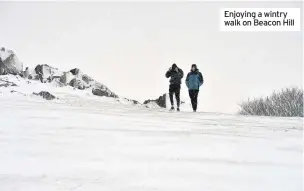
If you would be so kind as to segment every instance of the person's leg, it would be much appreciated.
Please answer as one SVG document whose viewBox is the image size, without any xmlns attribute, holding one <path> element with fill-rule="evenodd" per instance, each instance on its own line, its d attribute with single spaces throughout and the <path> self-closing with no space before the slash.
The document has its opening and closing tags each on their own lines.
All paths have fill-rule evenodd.
<svg viewBox="0 0 304 191">
<path fill-rule="evenodd" d="M 179 108 L 180 104 L 180 85 L 178 85 L 175 90 L 175 95 L 177 104 L 177 108 Z"/>
<path fill-rule="evenodd" d="M 197 102 L 199 90 L 195 90 L 194 93 L 193 100 L 194 98 L 194 109 L 196 112 L 197 108 L 198 100 Z"/>
<path fill-rule="evenodd" d="M 174 107 L 173 94 L 174 92 L 172 88 L 172 85 L 170 85 L 169 88 L 169 95 L 171 106 L 171 108 Z"/>
<path fill-rule="evenodd" d="M 191 104 L 194 111 L 194 94 L 193 90 L 189 90 L 189 95 L 191 102 Z"/>
</svg>

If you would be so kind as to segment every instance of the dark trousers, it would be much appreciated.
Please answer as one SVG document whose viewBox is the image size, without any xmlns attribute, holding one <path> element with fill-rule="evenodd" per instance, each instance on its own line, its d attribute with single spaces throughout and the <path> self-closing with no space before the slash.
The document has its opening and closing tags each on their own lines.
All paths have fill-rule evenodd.
<svg viewBox="0 0 304 191">
<path fill-rule="evenodd" d="M 180 90 L 181 88 L 180 84 L 171 84 L 169 87 L 169 94 L 171 105 L 172 106 L 174 105 L 173 96 L 173 94 L 175 94 L 177 105 L 178 108 L 180 105 Z"/>
<path fill-rule="evenodd" d="M 189 90 L 189 95 L 190 97 L 193 110 L 196 111 L 197 109 L 197 101 L 199 90 Z"/>
</svg>

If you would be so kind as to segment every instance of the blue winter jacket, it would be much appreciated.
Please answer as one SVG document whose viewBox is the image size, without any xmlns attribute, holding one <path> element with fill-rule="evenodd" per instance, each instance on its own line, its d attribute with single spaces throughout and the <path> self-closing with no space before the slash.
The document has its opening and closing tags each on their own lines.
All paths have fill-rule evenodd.
<svg viewBox="0 0 304 191">
<path fill-rule="evenodd" d="M 189 72 L 186 78 L 186 84 L 189 90 L 199 90 L 199 88 L 203 83 L 204 82 L 203 77 L 201 73 L 198 69 L 197 70 Z"/>
</svg>

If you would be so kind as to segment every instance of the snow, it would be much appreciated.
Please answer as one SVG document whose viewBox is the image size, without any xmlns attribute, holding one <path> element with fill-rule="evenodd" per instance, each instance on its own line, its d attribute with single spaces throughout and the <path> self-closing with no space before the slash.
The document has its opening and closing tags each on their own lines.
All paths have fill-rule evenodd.
<svg viewBox="0 0 304 191">
<path fill-rule="evenodd" d="M 13 80 L 19 87 L 0 88 L 0 190 L 7 191 L 21 190 L 26 191 L 93 191 L 97 190 L 116 191 L 127 191 L 132 190 L 147 191 L 183 191 L 187 190 L 196 191 L 225 191 L 229 190 L 238 191 L 299 191 L 303 190 L 302 182 L 303 178 L 303 165 L 302 161 L 303 149 L 303 118 L 248 117 L 216 113 L 169 112 L 165 109 L 136 106 L 110 98 L 94 96 L 88 91 L 74 90 L 70 87 L 56 88 L 48 84 L 43 84 L 33 81 L 28 82 L 9 76 L 9 80 Z M 48 101 L 29 95 L 34 91 L 47 90 L 61 99 Z M 9 93 L 12 89 L 26 94 Z"/>
</svg>

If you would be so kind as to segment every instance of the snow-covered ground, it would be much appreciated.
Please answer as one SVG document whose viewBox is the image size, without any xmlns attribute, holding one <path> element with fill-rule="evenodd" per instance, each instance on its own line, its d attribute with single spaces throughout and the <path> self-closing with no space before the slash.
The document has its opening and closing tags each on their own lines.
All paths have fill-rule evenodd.
<svg viewBox="0 0 304 191">
<path fill-rule="evenodd" d="M 111 98 L 102 98 L 85 94 L 70 94 L 64 89 L 60 92 L 52 91 L 60 100 L 47 101 L 36 97 L 15 93 L 5 92 L 3 87 L 0 92 L 0 191 L 139 191 L 301 191 L 303 178 L 302 170 L 303 136 L 302 118 L 247 117 L 215 113 L 168 112 L 162 109 L 150 109 L 129 104 L 120 103 Z"/>
</svg>

